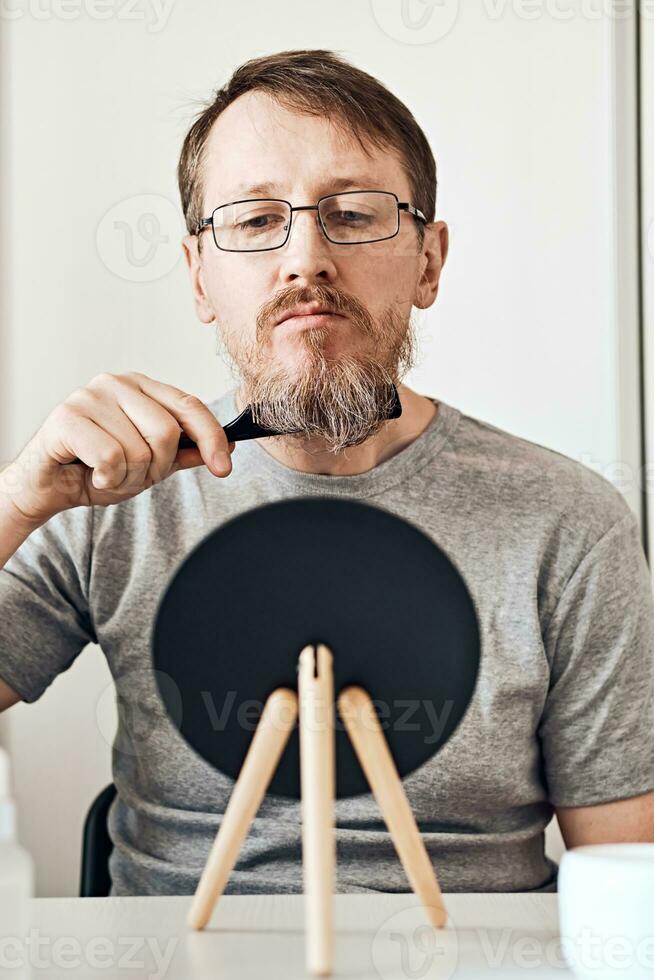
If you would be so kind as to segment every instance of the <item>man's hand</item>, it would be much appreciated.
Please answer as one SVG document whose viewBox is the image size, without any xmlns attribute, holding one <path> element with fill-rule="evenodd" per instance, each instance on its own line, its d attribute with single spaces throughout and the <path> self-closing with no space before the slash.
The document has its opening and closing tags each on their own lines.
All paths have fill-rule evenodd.
<svg viewBox="0 0 654 980">
<path fill-rule="evenodd" d="M 52 411 L 41 427 L 16 459 L 0 473 L 0 489 L 28 523 L 37 526 L 59 512 L 76 506 L 109 505 L 129 499 L 179 470 L 205 464 L 215 476 L 224 477 L 231 471 L 231 453 L 236 443 L 229 443 L 223 429 L 208 408 L 195 396 L 136 372 L 121 375 L 99 374 L 85 387 L 78 389 Z M 197 443 L 197 447 L 177 450 L 182 428 Z"/>
</svg>

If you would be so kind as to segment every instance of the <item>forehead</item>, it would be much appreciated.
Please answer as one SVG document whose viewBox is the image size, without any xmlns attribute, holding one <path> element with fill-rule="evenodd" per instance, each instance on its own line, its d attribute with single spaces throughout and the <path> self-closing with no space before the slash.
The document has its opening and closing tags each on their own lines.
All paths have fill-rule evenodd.
<svg viewBox="0 0 654 980">
<path fill-rule="evenodd" d="M 239 97 L 219 116 L 209 133 L 203 156 L 204 206 L 208 208 L 244 197 L 268 196 L 286 198 L 296 203 L 299 195 L 307 203 L 334 189 L 363 188 L 393 191 L 402 200 L 409 200 L 410 192 L 407 177 L 395 152 L 367 145 L 365 151 L 356 138 L 344 132 L 341 125 L 324 118 L 288 110 L 262 92 L 251 92 Z"/>
</svg>

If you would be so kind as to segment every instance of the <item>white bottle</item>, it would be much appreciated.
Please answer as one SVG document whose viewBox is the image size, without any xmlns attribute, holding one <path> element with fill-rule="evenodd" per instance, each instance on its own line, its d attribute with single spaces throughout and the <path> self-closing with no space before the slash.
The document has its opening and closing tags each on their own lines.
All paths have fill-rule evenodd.
<svg viewBox="0 0 654 980">
<path fill-rule="evenodd" d="M 16 837 L 16 812 L 11 790 L 11 778 L 9 755 L 0 746 L 0 977 L 10 977 L 20 980 L 29 977 L 29 950 L 25 941 L 30 929 L 30 901 L 34 892 L 34 868 L 32 859 L 28 852 L 18 844 Z"/>
</svg>

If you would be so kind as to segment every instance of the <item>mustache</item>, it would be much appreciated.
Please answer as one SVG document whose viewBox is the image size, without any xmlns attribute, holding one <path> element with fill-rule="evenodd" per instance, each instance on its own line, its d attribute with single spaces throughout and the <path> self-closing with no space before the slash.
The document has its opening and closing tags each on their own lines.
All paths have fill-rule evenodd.
<svg viewBox="0 0 654 980">
<path fill-rule="evenodd" d="M 261 343 L 267 339 L 277 318 L 297 304 L 314 302 L 324 304 L 333 308 L 335 312 L 349 316 L 359 330 L 368 337 L 374 333 L 374 321 L 366 308 L 356 297 L 338 290 L 329 284 L 318 283 L 314 285 L 290 286 L 282 290 L 261 308 L 257 317 L 256 330 L 257 342 Z"/>
</svg>

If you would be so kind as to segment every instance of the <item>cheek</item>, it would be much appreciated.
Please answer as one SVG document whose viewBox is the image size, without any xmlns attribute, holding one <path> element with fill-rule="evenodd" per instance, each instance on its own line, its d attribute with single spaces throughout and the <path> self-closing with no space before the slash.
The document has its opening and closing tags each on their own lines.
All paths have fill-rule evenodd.
<svg viewBox="0 0 654 980">
<path fill-rule="evenodd" d="M 265 296 L 260 295 L 261 281 L 255 276 L 245 274 L 241 267 L 229 262 L 221 265 L 220 269 L 213 269 L 207 283 L 207 290 L 218 320 L 229 325 L 231 330 L 240 331 L 245 327 L 254 334 L 257 313 L 265 301 Z"/>
<path fill-rule="evenodd" d="M 388 275 L 395 288 L 403 293 L 415 283 L 420 261 L 420 254 L 417 250 L 416 242 L 408 236 L 403 236 L 393 241 L 393 248 L 388 260 Z"/>
<path fill-rule="evenodd" d="M 416 243 L 407 236 L 399 236 L 384 243 L 369 246 L 370 251 L 362 257 L 363 261 L 356 269 L 352 266 L 343 270 L 345 288 L 361 298 L 373 315 L 393 304 L 411 302 L 418 272 L 419 254 L 416 250 Z"/>
</svg>

